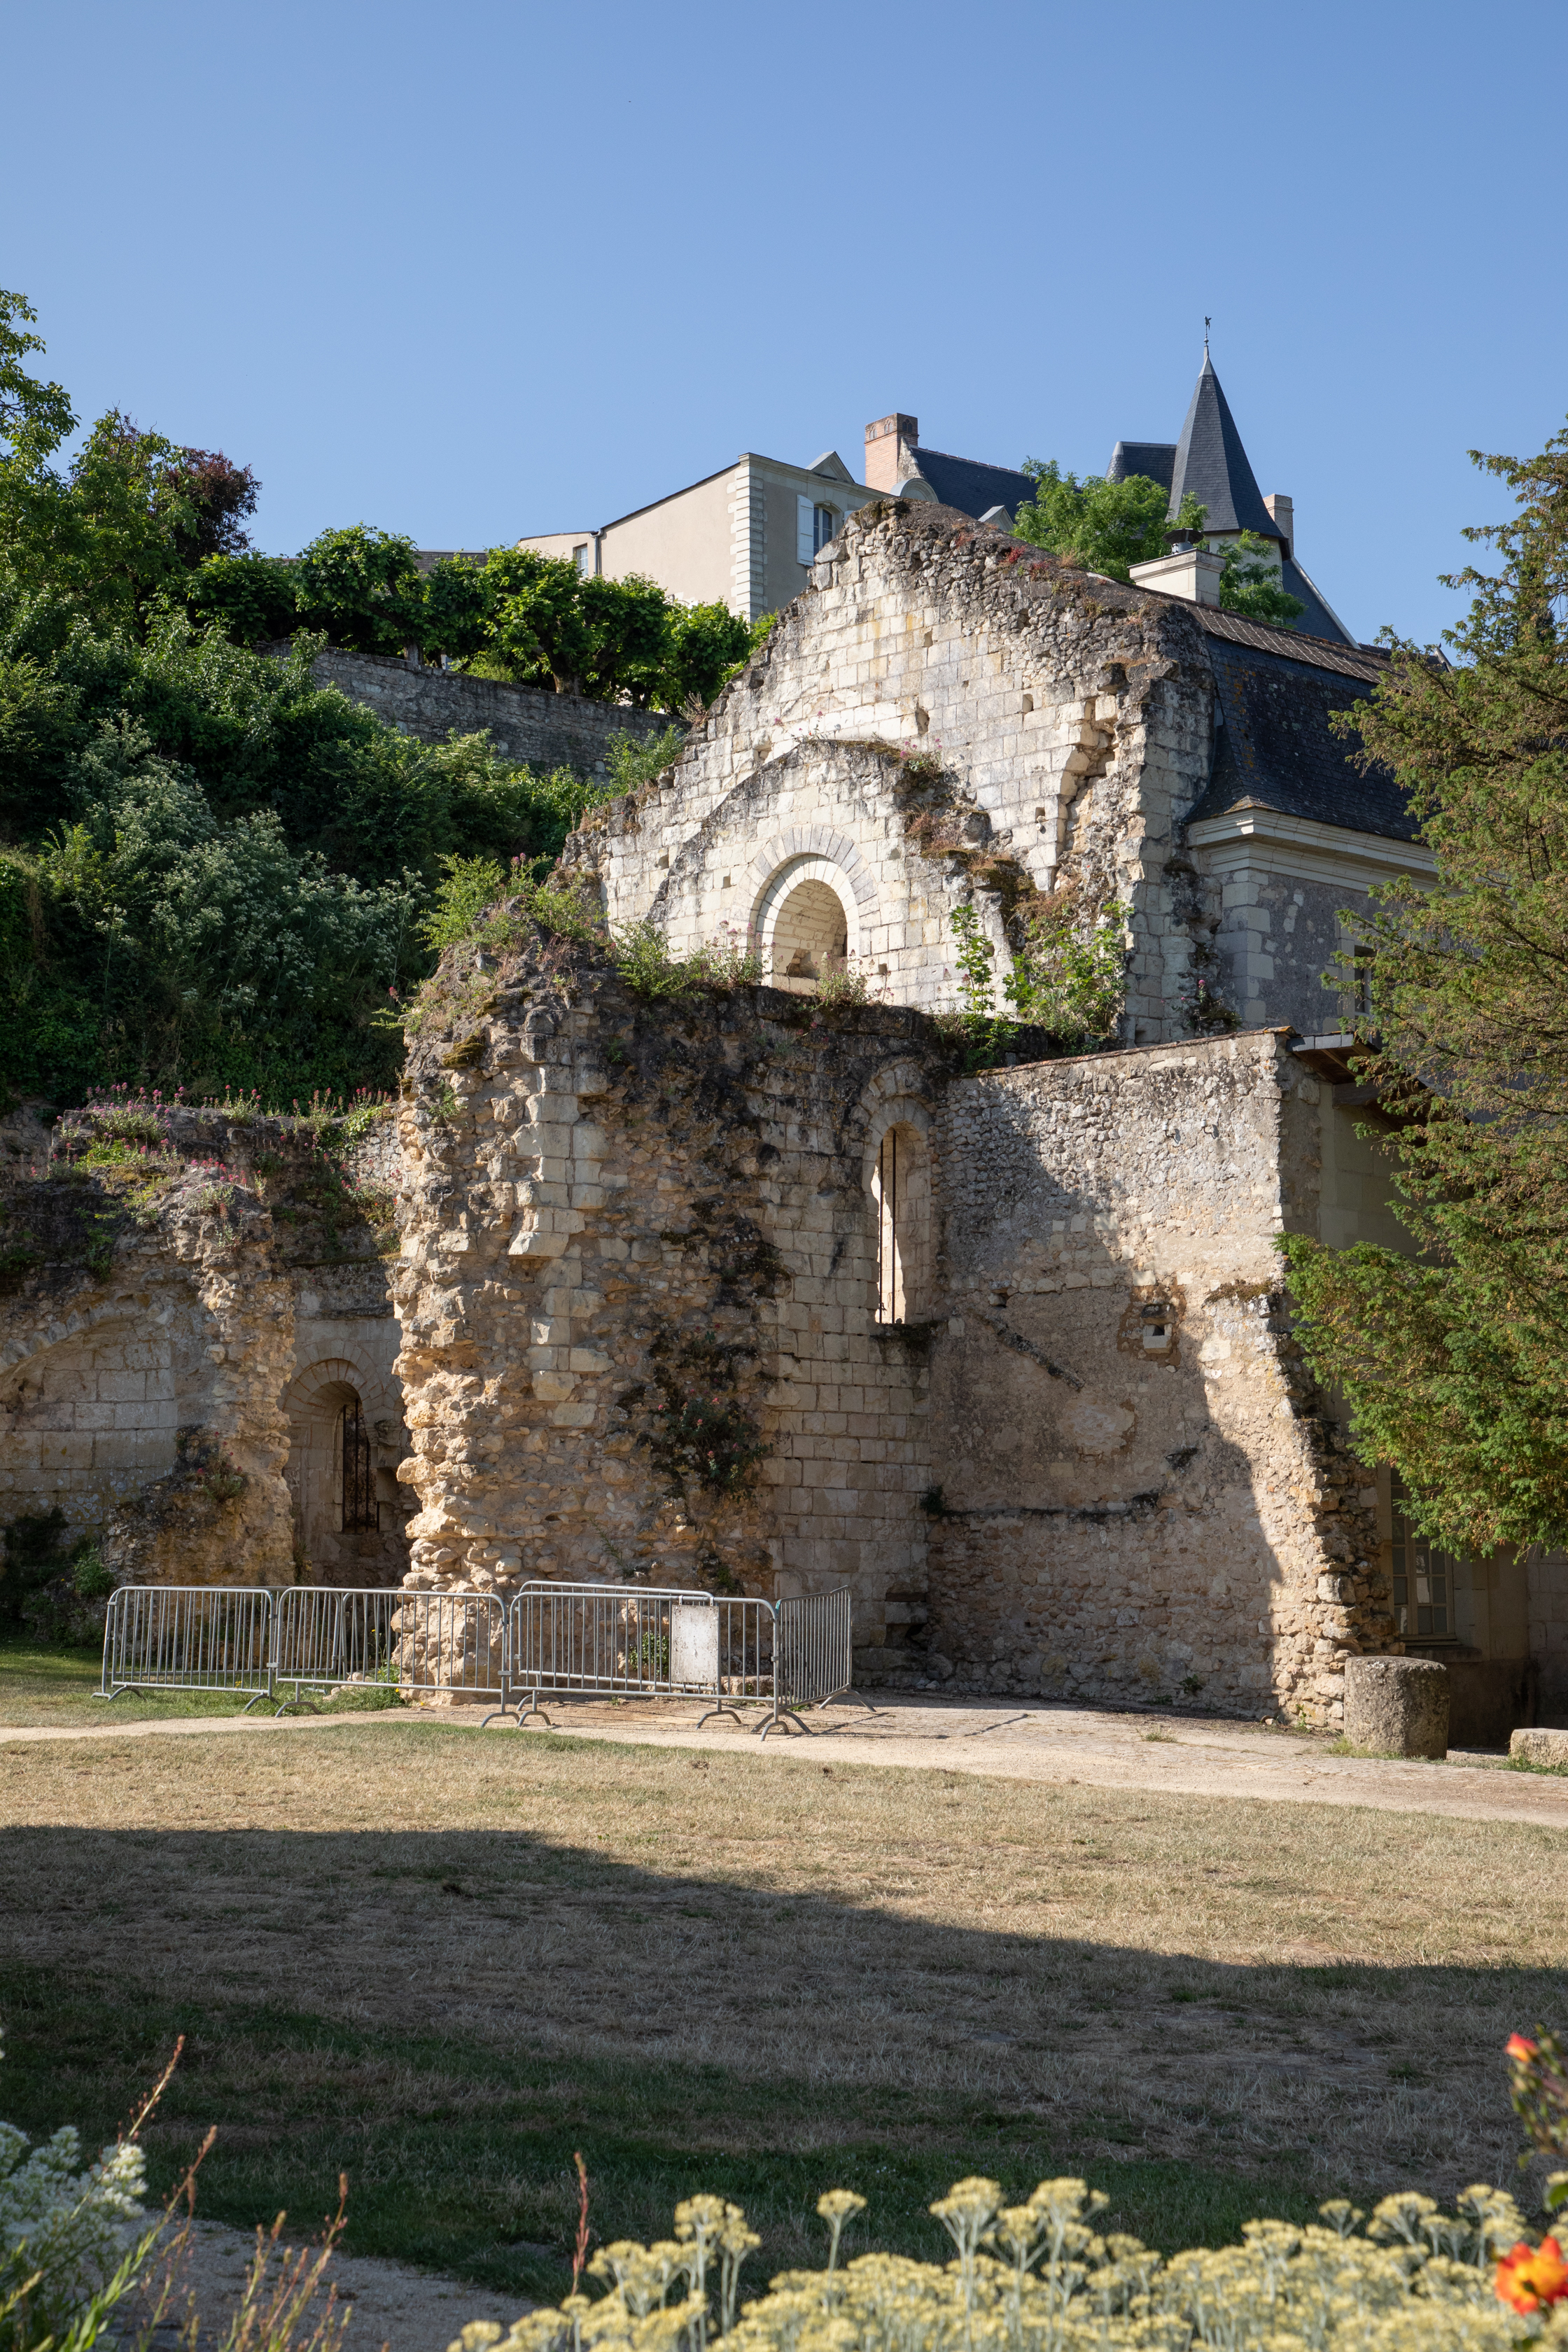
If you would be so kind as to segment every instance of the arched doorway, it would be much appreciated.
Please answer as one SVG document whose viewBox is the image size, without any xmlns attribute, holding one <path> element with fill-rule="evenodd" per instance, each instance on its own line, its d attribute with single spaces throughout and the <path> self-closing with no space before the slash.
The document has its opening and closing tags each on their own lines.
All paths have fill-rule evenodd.
<svg viewBox="0 0 1568 2352">
<path fill-rule="evenodd" d="M 297 1569 L 310 1581 L 376 1586 L 398 1582 L 405 1568 L 405 1497 L 395 1478 L 401 1448 L 401 1420 L 358 1364 L 331 1358 L 299 1372 L 286 1395 L 290 1443 L 286 1476 L 292 1502 Z"/>
<path fill-rule="evenodd" d="M 826 973 L 843 970 L 859 953 L 858 919 L 855 893 L 833 861 L 820 856 L 795 856 L 777 868 L 760 895 L 752 927 L 752 942 L 761 957 L 764 978 L 773 986 L 796 993 L 814 993 Z"/>
</svg>

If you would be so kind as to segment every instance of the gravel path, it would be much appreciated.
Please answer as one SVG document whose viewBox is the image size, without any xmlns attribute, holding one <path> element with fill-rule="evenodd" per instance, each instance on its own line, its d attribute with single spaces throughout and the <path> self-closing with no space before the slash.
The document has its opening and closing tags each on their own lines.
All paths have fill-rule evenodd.
<svg viewBox="0 0 1568 2352">
<path fill-rule="evenodd" d="M 954 1770 L 1007 1779 L 1207 1796 L 1225 1795 L 1568 1827 L 1568 1779 L 1510 1771 L 1498 1757 L 1453 1754 L 1446 1764 L 1334 1756 L 1324 1739 L 1252 1724 L 1143 1712 L 1125 1713 L 1048 1704 L 1007 1706 L 979 1699 L 882 1699 L 875 1713 L 838 1705 L 810 1717 L 810 1737 L 779 1731 L 763 1741 L 727 1720 L 699 1729 L 700 1704 L 678 1702 L 551 1702 L 555 1729 L 607 1740 L 760 1755 L 782 1767 L 833 1750 L 847 1763 Z M 0 1727 L 0 1748 L 26 1741 L 198 1736 L 279 1737 L 328 1734 L 340 1723 L 384 1726 L 389 1736 L 432 1717 L 478 1728 L 478 1710 L 407 1708 L 374 1715 L 176 1718 L 80 1728 Z M 551 1730 L 491 1727 L 495 1739 L 550 1738 Z"/>
</svg>

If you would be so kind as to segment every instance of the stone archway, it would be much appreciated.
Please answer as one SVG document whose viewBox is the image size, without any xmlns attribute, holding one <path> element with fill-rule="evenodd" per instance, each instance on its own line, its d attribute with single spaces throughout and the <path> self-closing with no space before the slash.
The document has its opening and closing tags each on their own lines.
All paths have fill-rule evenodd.
<svg viewBox="0 0 1568 2352">
<path fill-rule="evenodd" d="M 395 1477 L 401 1449 L 401 1412 L 398 1402 L 381 1393 L 382 1384 L 370 1368 L 342 1356 L 321 1360 L 295 1375 L 284 1400 L 289 1420 L 289 1451 L 286 1475 L 292 1507 L 297 1569 L 308 1581 L 384 1587 L 399 1581 L 406 1568 L 405 1515 L 411 1507 Z"/>
<path fill-rule="evenodd" d="M 784 862 L 770 877 L 760 894 L 752 924 L 752 943 L 761 958 L 765 981 L 790 992 L 813 993 L 826 972 L 851 965 L 862 952 L 857 892 L 836 861 L 821 856 L 797 856 Z"/>
</svg>

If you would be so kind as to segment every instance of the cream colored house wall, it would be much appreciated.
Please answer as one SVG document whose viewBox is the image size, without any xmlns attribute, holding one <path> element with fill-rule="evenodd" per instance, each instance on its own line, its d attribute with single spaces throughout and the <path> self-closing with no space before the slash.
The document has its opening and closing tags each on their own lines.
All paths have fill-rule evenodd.
<svg viewBox="0 0 1568 2352">
<path fill-rule="evenodd" d="M 594 569 L 594 551 L 595 532 L 591 529 L 578 531 L 536 535 L 518 541 L 516 544 L 519 549 L 533 551 L 544 556 L 577 562 L 580 551 L 586 550 L 584 568 L 591 572 Z"/>
<path fill-rule="evenodd" d="M 647 576 L 683 604 L 723 603 L 748 621 L 781 609 L 801 593 L 811 579 L 812 564 L 799 561 L 798 500 L 831 507 L 842 519 L 880 494 L 862 486 L 744 452 L 734 466 L 603 528 L 586 566 L 612 578 Z M 517 541 L 518 546 L 571 560 L 586 540 L 592 551 L 595 533 L 540 535 Z"/>
<path fill-rule="evenodd" d="M 668 593 L 685 604 L 730 603 L 731 587 L 730 476 L 721 473 L 606 527 L 601 537 L 600 568 L 607 577 L 623 578 L 635 573 L 654 579 Z"/>
</svg>

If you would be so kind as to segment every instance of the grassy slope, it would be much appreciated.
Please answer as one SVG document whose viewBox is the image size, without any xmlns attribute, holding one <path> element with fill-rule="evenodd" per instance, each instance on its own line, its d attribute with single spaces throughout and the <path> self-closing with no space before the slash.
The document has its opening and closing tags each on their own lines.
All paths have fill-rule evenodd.
<svg viewBox="0 0 1568 2352">
<path fill-rule="evenodd" d="M 812 2249 L 816 2196 L 837 2183 L 868 2193 L 878 2242 L 936 2252 L 926 2204 L 964 2171 L 982 2169 L 1021 2189 L 1053 2171 L 1082 2172 L 1113 2197 L 1111 2221 L 1163 2245 L 1229 2237 L 1256 2210 L 1301 2216 L 1324 2196 L 1509 2177 L 1515 2141 L 1498 2051 L 1510 2028 L 1563 2013 L 1567 1895 L 1557 1834 L 1531 1828 L 846 1768 L 782 1771 L 751 1753 L 720 1758 L 418 1726 L 356 1724 L 293 1738 L 68 1742 L 7 1756 L 0 1884 L 27 1892 L 0 1920 L 1 2111 L 35 2131 L 68 2119 L 107 2134 L 184 2032 L 188 2053 L 150 2145 L 166 2179 L 216 2121 L 201 2208 L 247 2224 L 286 2206 L 303 2223 L 329 2209 L 340 2167 L 351 2175 L 350 2243 L 533 2294 L 558 2291 L 570 2233 L 572 2149 L 587 2157 L 602 2236 L 663 2234 L 676 2197 L 709 2187 L 744 2202 L 765 2233 L 757 2275 Z"/>
</svg>

